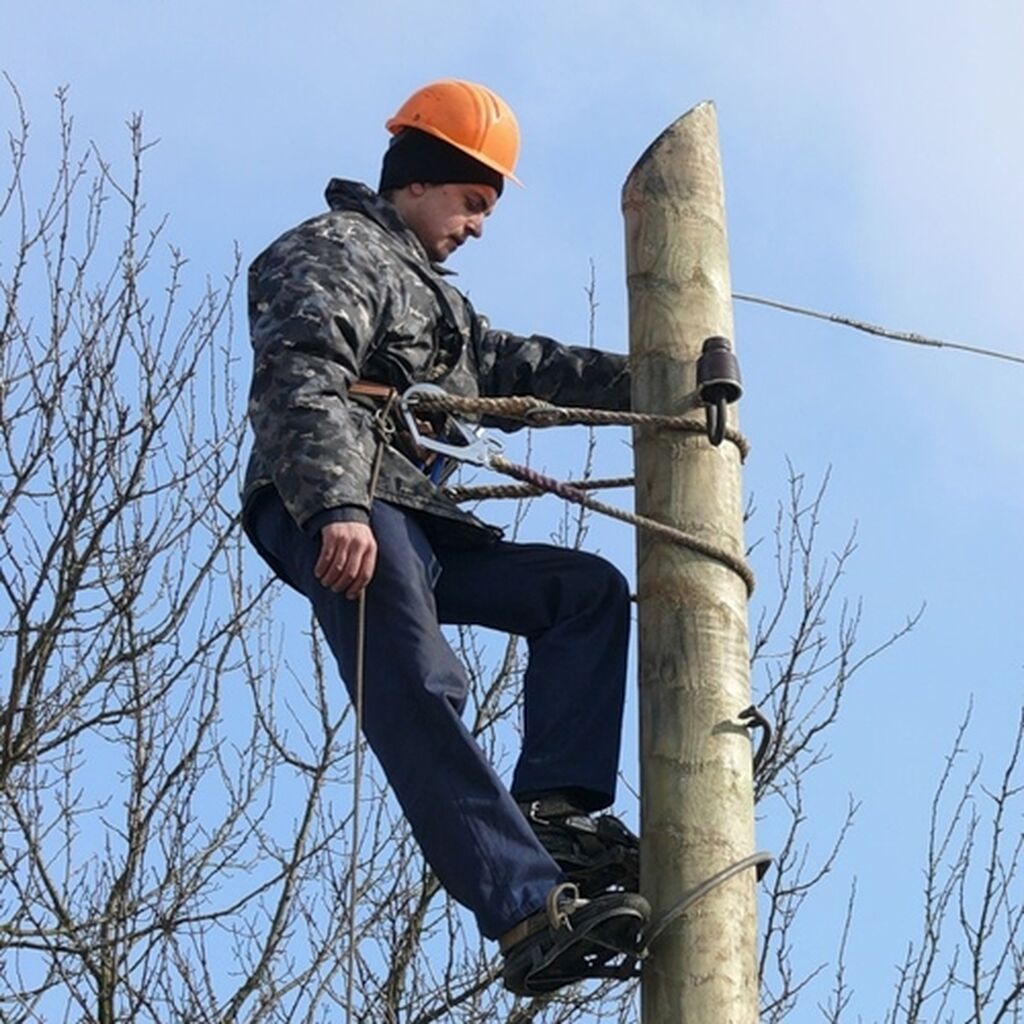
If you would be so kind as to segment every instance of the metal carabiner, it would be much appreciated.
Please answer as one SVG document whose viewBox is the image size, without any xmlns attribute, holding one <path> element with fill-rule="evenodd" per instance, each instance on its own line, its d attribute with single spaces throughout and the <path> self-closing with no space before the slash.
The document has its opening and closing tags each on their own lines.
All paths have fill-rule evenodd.
<svg viewBox="0 0 1024 1024">
<path fill-rule="evenodd" d="M 490 466 L 493 457 L 501 453 L 502 447 L 499 442 L 487 436 L 483 427 L 469 427 L 451 415 L 449 421 L 456 436 L 455 441 L 443 440 L 426 435 L 421 430 L 415 414 L 416 395 L 446 395 L 445 389 L 433 384 L 423 383 L 410 386 L 399 398 L 399 407 L 413 443 L 418 448 L 464 462 L 484 467 Z"/>
</svg>

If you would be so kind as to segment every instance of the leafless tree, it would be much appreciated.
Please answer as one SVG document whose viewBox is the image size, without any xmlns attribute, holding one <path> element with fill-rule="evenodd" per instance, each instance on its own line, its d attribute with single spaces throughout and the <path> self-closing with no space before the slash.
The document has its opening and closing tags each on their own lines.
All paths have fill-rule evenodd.
<svg viewBox="0 0 1024 1024">
<path fill-rule="evenodd" d="M 127 122 L 128 152 L 120 163 L 77 141 L 64 90 L 56 95 L 58 156 L 49 185 L 31 160 L 29 120 L 13 83 L 8 82 L 12 126 L 0 208 L 0 280 L 4 301 L 0 346 L 0 664 L 0 1018 L 13 1021 L 167 1021 L 390 1020 L 572 1019 L 582 995 L 516 1005 L 495 982 L 499 963 L 426 869 L 371 757 L 358 770 L 352 710 L 302 605 L 265 577 L 239 536 L 236 499 L 246 428 L 231 335 L 238 258 L 220 283 L 196 282 L 184 254 L 167 242 L 165 221 L 147 215 L 142 175 L 151 151 L 139 116 Z M 494 664 L 476 635 L 454 636 L 475 678 L 474 731 L 499 762 L 517 717 L 518 643 L 507 641 Z"/>
<path fill-rule="evenodd" d="M 251 723 L 225 722 L 224 703 L 247 677 L 247 632 L 257 619 L 264 588 L 246 584 L 234 509 L 242 431 L 228 345 L 236 265 L 220 284 L 201 283 L 192 301 L 185 257 L 164 241 L 164 223 L 148 223 L 140 190 L 147 145 L 138 116 L 128 123 L 129 153 L 120 174 L 91 146 L 78 151 L 64 91 L 58 92 L 58 156 L 50 184 L 39 190 L 29 147 L 29 122 L 13 83 L 8 83 L 13 126 L 8 135 L 9 163 L 0 194 L 0 286 L 4 302 L 0 331 L 0 797 L 0 1010 L 5 1020 L 199 1019 L 188 1010 L 209 991 L 200 960 L 189 964 L 185 951 L 208 940 L 234 905 L 253 901 L 254 836 L 268 811 L 273 762 Z"/>
<path fill-rule="evenodd" d="M 790 470 L 788 503 L 779 506 L 774 533 L 775 588 L 757 620 L 752 651 L 755 687 L 776 728 L 755 781 L 760 816 L 784 825 L 773 871 L 767 876 L 762 905 L 761 967 L 764 1021 L 809 1018 L 805 995 L 816 976 L 831 974 L 831 993 L 816 1009 L 827 1024 L 864 1019 L 863 1011 L 853 1017 L 854 981 L 846 970 L 846 946 L 855 923 L 856 885 L 853 881 L 844 914 L 837 915 L 838 945 L 832 957 L 809 964 L 806 947 L 820 948 L 801 927 L 801 913 L 837 864 L 843 841 L 856 815 L 857 801 L 851 796 L 832 843 L 823 848 L 806 840 L 805 794 L 827 756 L 829 732 L 839 723 L 844 696 L 856 672 L 907 634 L 921 618 L 922 608 L 880 643 L 865 647 L 858 638 L 862 610 L 839 596 L 841 577 L 856 548 L 853 534 L 839 550 L 824 556 L 818 535 L 829 478 L 810 494 L 802 476 Z M 1017 866 L 1024 852 L 1021 806 L 1024 782 L 1021 760 L 1024 726 L 1023 708 L 1013 744 L 994 781 L 986 783 L 981 758 L 965 769 L 968 715 L 960 727 L 935 789 L 923 870 L 921 937 L 909 943 L 895 978 L 892 1006 L 871 1018 L 891 1024 L 962 1021 L 984 1024 L 1024 1020 L 1024 889 Z"/>
<path fill-rule="evenodd" d="M 891 1006 L 884 1015 L 886 1024 L 932 1021 L 1018 1022 L 1024 1019 L 1024 891 L 1020 871 L 1024 853 L 1024 764 L 1024 711 L 1022 707 L 1010 751 L 993 784 L 986 784 L 982 757 L 970 758 L 964 745 L 970 721 L 970 708 L 962 721 L 936 787 L 931 808 L 924 876 L 920 937 L 909 942 L 899 969 Z"/>
<path fill-rule="evenodd" d="M 200 280 L 143 203 L 143 170 L 151 152 L 139 116 L 127 122 L 127 155 L 110 163 L 94 146 L 79 147 L 63 90 L 56 96 L 58 157 L 48 186 L 31 161 L 29 119 L 11 82 L 8 160 L 0 198 L 0 643 L 0 1019 L 7 1021 L 358 1021 L 546 1024 L 637 1019 L 635 985 L 590 983 L 541 999 L 514 999 L 499 986 L 500 960 L 427 869 L 375 762 L 357 743 L 353 711 L 302 600 L 268 579 L 239 536 L 236 495 L 246 431 L 232 317 L 239 260 L 218 283 Z M 816 969 L 798 967 L 800 912 L 830 870 L 857 807 L 852 803 L 828 849 L 812 849 L 804 836 L 804 800 L 855 672 L 915 625 L 916 616 L 878 644 L 861 647 L 859 605 L 846 603 L 839 586 L 854 538 L 833 555 L 821 555 L 818 531 L 826 492 L 791 471 L 789 495 L 773 526 L 775 583 L 756 616 L 752 660 L 759 705 L 776 726 L 756 776 L 760 814 L 787 827 L 764 890 L 762 964 L 765 1020 L 796 1015 Z M 963 754 L 958 743 L 936 796 L 922 938 L 909 947 L 887 1023 L 936 1019 L 962 999 L 967 1021 L 1020 1021 L 1022 975 L 1018 862 L 1022 840 L 1012 818 L 1020 795 L 1020 736 L 1002 783 L 986 792 L 974 771 L 949 803 Z M 523 650 L 519 641 L 459 629 L 450 635 L 475 684 L 466 718 L 498 768 L 509 769 L 517 744 Z M 850 1002 L 841 944 L 831 964 L 835 991 L 823 1019 L 845 1021 Z M 578 546 L 589 531 L 588 513 L 572 509 L 554 527 L 558 542 Z M 588 430 L 580 459 L 584 480 L 597 464 L 598 439 Z M 593 335 L 596 287 L 592 270 L 585 294 Z M 528 507 L 521 501 L 511 511 L 512 534 L 520 530 Z M 960 955 L 939 941 L 958 928 Z"/>
<path fill-rule="evenodd" d="M 779 503 L 772 535 L 773 589 L 755 619 L 752 644 L 752 678 L 758 701 L 775 726 L 755 777 L 755 796 L 761 818 L 771 818 L 781 839 L 772 871 L 766 876 L 762 912 L 760 964 L 765 1022 L 781 1021 L 794 1011 L 806 986 L 829 965 L 824 962 L 802 971 L 797 968 L 793 955 L 801 909 L 826 875 L 833 870 L 845 836 L 855 818 L 857 806 L 852 795 L 832 843 L 825 849 L 811 849 L 806 839 L 805 792 L 826 757 L 829 731 L 838 723 L 845 693 L 858 671 L 914 628 L 921 610 L 879 643 L 865 648 L 860 639 L 861 607 L 842 596 L 840 584 L 856 548 L 854 531 L 836 552 L 823 553 L 819 535 L 829 478 L 827 473 L 816 489 L 810 491 L 804 477 L 789 467 L 788 500 Z"/>
</svg>

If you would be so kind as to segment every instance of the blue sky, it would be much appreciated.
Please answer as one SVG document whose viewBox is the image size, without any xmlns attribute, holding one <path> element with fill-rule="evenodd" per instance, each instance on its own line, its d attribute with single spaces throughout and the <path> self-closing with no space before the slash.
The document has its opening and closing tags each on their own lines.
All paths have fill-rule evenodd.
<svg viewBox="0 0 1024 1024">
<path fill-rule="evenodd" d="M 43 172 L 53 139 L 53 90 L 67 83 L 79 141 L 94 139 L 115 163 L 125 157 L 124 119 L 139 109 L 157 146 L 149 156 L 148 203 L 170 214 L 167 237 L 186 250 L 196 279 L 225 272 L 235 240 L 247 258 L 287 227 L 322 208 L 322 187 L 333 174 L 375 182 L 386 118 L 413 88 L 436 77 L 459 76 L 487 82 L 515 107 L 524 133 L 520 189 L 508 189 L 481 242 L 461 250 L 454 265 L 477 306 L 498 326 L 582 341 L 588 328 L 585 289 L 593 260 L 598 286 L 597 343 L 624 351 L 626 318 L 620 188 L 635 159 L 669 122 L 702 99 L 716 101 L 722 143 L 734 288 L 747 292 L 1024 355 L 1019 296 L 1024 260 L 1024 147 L 1020 109 L 1024 8 L 1010 1 L 881 3 L 531 2 L 495 5 L 453 0 L 443 5 L 179 0 L 175 3 L 53 0 L 45 5 L 5 4 L 0 63 L 16 82 L 32 118 L 35 168 Z M 817 322 L 738 304 L 735 338 L 747 386 L 740 416 L 754 449 L 744 479 L 764 513 L 750 533 L 765 532 L 784 487 L 787 457 L 814 481 L 832 466 L 825 530 L 836 545 L 856 522 L 859 546 L 844 592 L 865 599 L 864 639 L 881 638 L 926 601 L 926 616 L 911 636 L 859 676 L 815 791 L 815 814 L 827 836 L 851 791 L 864 805 L 837 871 L 833 899 L 840 904 L 855 873 L 860 893 L 851 956 L 856 1007 L 868 1018 L 880 1012 L 916 917 L 930 787 L 969 698 L 975 698 L 970 746 L 998 766 L 1022 700 L 1021 596 L 1024 445 L 1017 404 L 1024 367 L 949 352 L 899 346 Z M 594 525 L 590 542 L 632 572 L 632 539 L 617 526 Z M 602 470 L 625 470 L 629 453 L 615 440 L 602 442 Z M 561 467 L 565 440 L 543 439 L 538 462 Z M 838 924 L 835 913 L 821 904 L 822 943 Z M 529 521 L 539 537 L 551 530 L 545 507 Z M 0 94 L 0 128 L 10 126 L 14 105 Z M 243 368 L 248 348 L 240 326 L 236 340 Z"/>
</svg>

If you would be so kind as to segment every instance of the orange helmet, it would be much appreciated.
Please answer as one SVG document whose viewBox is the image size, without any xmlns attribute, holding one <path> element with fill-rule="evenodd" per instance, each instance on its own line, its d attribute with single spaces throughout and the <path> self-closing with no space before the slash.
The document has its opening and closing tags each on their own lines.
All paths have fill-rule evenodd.
<svg viewBox="0 0 1024 1024">
<path fill-rule="evenodd" d="M 514 173 L 520 142 L 518 123 L 510 107 L 496 94 L 482 85 L 458 79 L 445 79 L 427 85 L 413 93 L 386 124 L 387 130 L 394 134 L 405 128 L 414 128 L 430 134 L 457 148 L 491 169 L 521 185 Z"/>
</svg>

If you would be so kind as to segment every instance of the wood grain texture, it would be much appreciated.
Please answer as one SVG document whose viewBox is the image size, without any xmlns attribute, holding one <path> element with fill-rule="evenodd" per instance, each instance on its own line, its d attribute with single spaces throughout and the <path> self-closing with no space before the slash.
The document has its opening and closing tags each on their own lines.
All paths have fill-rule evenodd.
<svg viewBox="0 0 1024 1024">
<path fill-rule="evenodd" d="M 712 560 L 641 532 L 638 536 L 638 569 L 642 846 L 642 890 L 652 903 L 655 920 L 703 879 L 754 851 L 754 827 L 750 741 L 737 716 L 750 702 L 746 590 L 739 576 Z M 723 191 L 714 106 L 704 102 L 676 121 L 645 152 L 623 186 L 634 408 L 673 414 L 693 407 L 697 362 L 704 339 L 716 334 L 734 338 Z M 752 870 L 735 877 L 697 903 L 657 940 L 642 981 L 642 1024 L 752 1024 L 758 1020 L 755 883 Z M 640 428 L 635 433 L 637 511 L 709 539 L 742 557 L 744 553 L 741 469 L 737 447 L 727 442 L 714 449 L 704 438 Z M 729 425 L 738 426 L 732 406 Z"/>
</svg>

